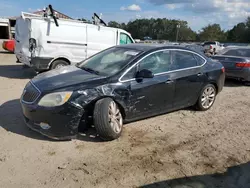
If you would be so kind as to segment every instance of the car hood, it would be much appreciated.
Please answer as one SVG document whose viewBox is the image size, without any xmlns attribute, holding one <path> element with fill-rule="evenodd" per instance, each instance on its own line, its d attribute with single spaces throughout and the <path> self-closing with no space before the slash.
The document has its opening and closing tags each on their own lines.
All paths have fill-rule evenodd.
<svg viewBox="0 0 250 188">
<path fill-rule="evenodd" d="M 33 84 L 41 91 L 52 91 L 62 89 L 72 88 L 72 90 L 77 89 L 77 85 L 81 86 L 82 85 L 86 85 L 90 86 L 94 83 L 98 83 L 105 79 L 105 77 L 90 73 L 74 66 L 67 66 L 57 69 L 53 70 L 40 74 L 34 78 L 32 80 Z"/>
</svg>

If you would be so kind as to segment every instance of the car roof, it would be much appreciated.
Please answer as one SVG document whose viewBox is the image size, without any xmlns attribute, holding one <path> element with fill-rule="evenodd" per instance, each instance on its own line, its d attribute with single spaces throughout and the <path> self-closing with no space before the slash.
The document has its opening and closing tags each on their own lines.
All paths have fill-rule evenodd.
<svg viewBox="0 0 250 188">
<path fill-rule="evenodd" d="M 248 46 L 229 46 L 225 47 L 225 49 L 250 49 L 250 47 Z"/>
<path fill-rule="evenodd" d="M 174 45 L 170 43 L 171 44 L 152 44 L 138 43 L 134 43 L 132 44 L 120 45 L 117 47 L 127 48 L 136 50 L 145 52 L 153 50 L 168 49 L 181 49 L 188 50 L 196 52 L 196 51 L 193 50 L 186 47 L 187 46 L 189 45 Z"/>
</svg>

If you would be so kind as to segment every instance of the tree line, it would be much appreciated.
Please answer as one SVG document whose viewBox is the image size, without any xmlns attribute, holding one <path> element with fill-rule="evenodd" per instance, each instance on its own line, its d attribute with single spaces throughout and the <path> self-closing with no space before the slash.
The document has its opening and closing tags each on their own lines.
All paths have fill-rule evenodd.
<svg viewBox="0 0 250 188">
<path fill-rule="evenodd" d="M 192 30 L 188 25 L 187 21 L 163 18 L 153 19 L 155 18 L 147 19 L 137 19 L 133 21 L 127 23 L 119 23 L 115 21 L 110 21 L 108 24 L 109 27 L 114 27 L 123 29 L 127 31 L 136 39 L 142 39 L 145 37 L 150 37 L 154 40 L 164 40 L 175 41 L 178 32 L 178 41 L 212 41 L 229 42 L 233 42 L 250 43 L 250 17 L 248 17 L 246 21 L 236 24 L 232 29 L 227 31 L 223 30 L 219 24 L 211 24 L 201 29 L 202 30 L 198 33 Z"/>
</svg>

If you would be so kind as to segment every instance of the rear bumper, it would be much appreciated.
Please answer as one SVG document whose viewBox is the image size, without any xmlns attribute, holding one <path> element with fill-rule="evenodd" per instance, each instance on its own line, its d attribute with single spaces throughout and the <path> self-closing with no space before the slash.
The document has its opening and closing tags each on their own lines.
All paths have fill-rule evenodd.
<svg viewBox="0 0 250 188">
<path fill-rule="evenodd" d="M 16 55 L 17 60 L 22 63 L 28 66 L 30 66 L 30 58 L 26 56 L 21 53 L 15 53 Z"/>
<path fill-rule="evenodd" d="M 31 58 L 31 67 L 33 67 L 36 71 L 40 71 L 47 70 L 49 69 L 49 65 L 53 58 L 41 57 L 33 57 L 35 58 Z"/>
<path fill-rule="evenodd" d="M 225 82 L 225 76 L 226 78 L 225 73 L 224 73 L 222 74 L 221 75 L 218 82 L 217 83 L 218 88 L 216 89 L 218 89 L 217 93 L 220 93 L 222 90 L 224 86 Z"/>
<path fill-rule="evenodd" d="M 250 81 L 250 68 L 244 68 L 240 70 L 226 70 L 226 77 L 229 78 L 240 79 L 244 81 Z"/>
</svg>

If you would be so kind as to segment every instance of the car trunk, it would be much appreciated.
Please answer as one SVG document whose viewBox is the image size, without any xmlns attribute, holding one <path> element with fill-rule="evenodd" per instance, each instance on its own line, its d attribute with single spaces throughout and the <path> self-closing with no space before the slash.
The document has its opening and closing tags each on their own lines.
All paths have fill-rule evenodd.
<svg viewBox="0 0 250 188">
<path fill-rule="evenodd" d="M 222 63 L 226 70 L 241 70 L 243 67 L 235 65 L 238 63 L 245 62 L 247 62 L 247 59 L 245 58 L 230 56 L 216 55 L 218 56 L 213 56 L 212 58 L 219 61 L 221 63 Z"/>
</svg>

